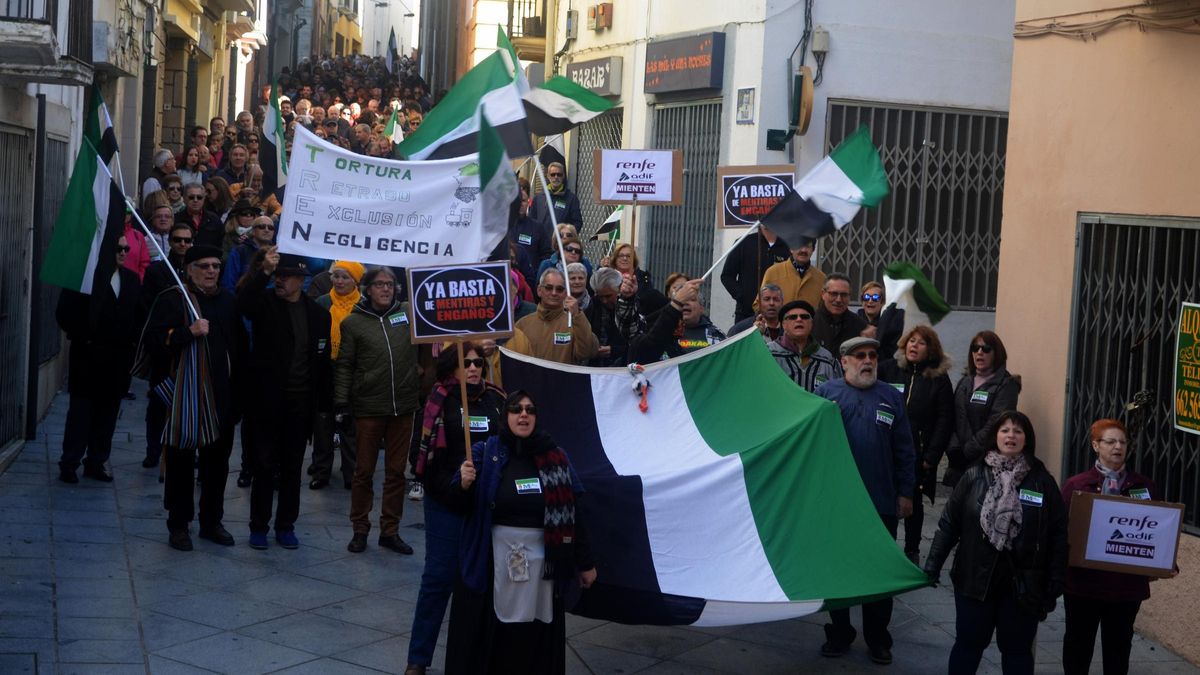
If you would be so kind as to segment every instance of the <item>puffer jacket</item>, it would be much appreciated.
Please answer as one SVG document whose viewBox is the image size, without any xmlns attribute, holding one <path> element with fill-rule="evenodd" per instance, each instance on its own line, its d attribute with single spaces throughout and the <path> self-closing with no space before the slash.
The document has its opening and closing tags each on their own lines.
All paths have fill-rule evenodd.
<svg viewBox="0 0 1200 675">
<path fill-rule="evenodd" d="M 954 398 L 952 385 L 947 374 L 951 365 L 949 357 L 944 354 L 940 363 L 925 362 L 918 364 L 909 363 L 903 353 L 897 353 L 895 360 L 887 360 L 880 365 L 879 378 L 895 387 L 904 397 L 918 458 L 916 465 L 917 478 L 915 500 L 925 495 L 932 503 L 936 492 L 936 475 L 937 467 L 948 447 L 954 431 Z M 924 469 L 925 464 L 932 468 Z"/>
<path fill-rule="evenodd" d="M 1001 413 L 1017 409 L 1019 395 L 1021 388 L 1020 376 L 1012 375 L 1004 368 L 999 368 L 987 382 L 977 389 L 973 388 L 973 378 L 969 372 L 964 374 L 957 384 L 954 394 L 955 416 L 955 431 L 948 450 L 949 467 L 943 477 L 943 484 L 953 487 L 967 467 L 984 455 L 990 441 L 986 436 L 988 427 Z"/>
<path fill-rule="evenodd" d="M 356 417 L 393 416 L 411 413 L 418 408 L 419 380 L 417 372 L 417 347 L 411 342 L 409 302 L 395 303 L 383 313 L 373 309 L 368 298 L 364 298 L 341 323 L 341 342 L 334 368 L 334 404 L 337 409 L 349 408 Z"/>
<path fill-rule="evenodd" d="M 1061 594 L 1065 584 L 1067 556 L 1067 514 L 1058 485 L 1041 461 L 1027 455 L 1031 468 L 1017 489 L 1025 491 L 1027 498 L 1021 500 L 1022 525 L 1010 551 L 1013 573 L 1030 582 L 1031 602 L 1046 607 Z M 965 473 L 946 504 L 925 565 L 926 574 L 938 576 L 951 550 L 958 546 L 950 576 L 956 592 L 977 600 L 984 600 L 992 583 L 1012 583 L 1011 579 L 994 578 L 993 573 L 1002 554 L 987 539 L 980 522 L 980 513 L 985 495 L 993 481 L 991 469 L 983 462 L 976 462 Z"/>
</svg>

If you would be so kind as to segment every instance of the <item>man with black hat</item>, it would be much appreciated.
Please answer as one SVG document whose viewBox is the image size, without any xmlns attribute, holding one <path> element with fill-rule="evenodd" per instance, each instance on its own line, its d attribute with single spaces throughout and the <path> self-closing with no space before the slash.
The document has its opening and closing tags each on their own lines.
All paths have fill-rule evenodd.
<svg viewBox="0 0 1200 675">
<path fill-rule="evenodd" d="M 197 437 L 196 428 L 184 428 L 185 416 L 173 416 L 165 434 L 166 469 L 163 505 L 169 512 L 167 523 L 172 547 L 184 551 L 193 550 L 188 528 L 194 515 L 193 476 L 195 461 L 199 456 L 200 507 L 199 511 L 200 537 L 227 546 L 235 544 L 233 538 L 222 525 L 224 493 L 235 427 L 240 417 L 240 406 L 234 379 L 247 348 L 245 327 L 237 312 L 234 296 L 218 285 L 222 251 L 216 246 L 192 246 L 184 256 L 187 291 L 199 316 L 193 316 L 180 289 L 160 294 L 147 323 L 145 341 L 155 364 L 150 379 L 152 391 L 174 375 L 193 342 L 203 341 L 201 356 L 207 360 L 207 368 L 192 367 L 191 371 L 199 380 L 197 390 L 212 392 L 208 401 L 219 433 L 216 439 L 197 448 L 190 440 Z"/>
<path fill-rule="evenodd" d="M 240 279 L 251 266 L 251 262 L 258 251 L 274 243 L 276 224 L 269 216 L 265 216 L 260 208 L 253 205 L 247 199 L 239 199 L 231 211 L 231 217 L 236 217 L 242 214 L 252 215 L 251 227 L 249 237 L 229 251 L 221 281 L 221 286 L 235 293 L 237 284 Z"/>
<path fill-rule="evenodd" d="M 811 337 L 815 312 L 810 304 L 802 299 L 785 304 L 778 312 L 782 327 L 782 333 L 779 338 L 768 342 L 768 349 L 786 375 L 806 391 L 811 392 L 826 382 L 842 377 L 842 369 L 829 351 L 825 349 Z"/>
<path fill-rule="evenodd" d="M 256 403 L 246 414 L 247 432 L 253 443 L 254 459 L 250 520 L 250 547 L 266 550 L 277 474 L 279 495 L 274 524 L 276 542 L 288 550 L 299 547 L 294 525 L 298 515 L 302 463 L 316 413 L 332 411 L 332 369 L 330 355 L 331 314 L 302 292 L 304 281 L 310 272 L 305 258 L 289 254 L 280 254 L 275 246 L 266 247 L 260 263 L 257 259 L 238 293 L 237 308 L 250 323 L 254 338 L 248 372 L 248 394 Z M 267 288 L 273 277 L 274 288 Z"/>
<path fill-rule="evenodd" d="M 812 263 L 812 256 L 815 249 L 815 239 L 803 237 L 790 249 L 791 259 L 770 266 L 764 274 L 761 285 L 774 284 L 782 290 L 784 304 L 797 300 L 804 300 L 816 308 L 820 300 L 822 287 L 825 281 L 825 274 Z M 758 312 L 758 299 L 754 298 L 752 309 Z"/>
<path fill-rule="evenodd" d="M 898 520 L 911 514 L 915 475 L 915 450 L 903 397 L 892 385 L 877 381 L 879 341 L 865 337 L 851 337 L 840 344 L 840 354 L 844 377 L 820 385 L 814 393 L 837 403 L 841 413 L 849 446 L 867 491 L 881 519 L 892 536 L 896 536 Z M 862 604 L 863 632 L 872 662 L 880 664 L 892 663 L 892 638 L 888 630 L 894 602 L 888 599 Z M 857 634 L 850 621 L 848 608 L 830 611 L 831 623 L 825 626 L 827 640 L 820 649 L 825 657 L 840 657 L 847 653 Z"/>
</svg>

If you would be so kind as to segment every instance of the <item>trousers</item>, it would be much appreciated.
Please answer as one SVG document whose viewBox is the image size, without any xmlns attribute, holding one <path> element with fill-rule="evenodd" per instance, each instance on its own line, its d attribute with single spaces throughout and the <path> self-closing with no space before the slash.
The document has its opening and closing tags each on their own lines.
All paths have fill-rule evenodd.
<svg viewBox="0 0 1200 675">
<path fill-rule="evenodd" d="M 993 583 L 986 598 L 981 601 L 956 593 L 956 638 L 949 657 L 948 674 L 953 675 L 974 674 L 977 670 L 983 653 L 990 643 L 994 631 L 1002 662 L 1002 672 L 1006 675 L 1032 674 L 1034 670 L 1033 645 L 1038 625 L 1037 617 L 1020 612 L 1009 582 Z"/>
<path fill-rule="evenodd" d="M 1110 601 L 1089 597 L 1068 594 L 1063 597 L 1066 620 L 1062 659 L 1066 675 L 1087 674 L 1090 668 L 1097 630 L 1101 630 L 1101 644 L 1104 675 L 1125 675 L 1129 670 L 1129 660 L 1136 617 L 1140 608 L 1141 601 Z"/>
<path fill-rule="evenodd" d="M 459 572 L 459 547 L 464 519 L 433 499 L 427 497 L 424 502 L 426 552 L 423 572 L 415 609 L 409 643 L 408 664 L 430 666 L 440 629 Z"/>
<path fill-rule="evenodd" d="M 253 533 L 265 533 L 269 530 L 275 496 L 275 478 L 278 474 L 278 506 L 275 516 L 274 528 L 276 533 L 293 531 L 298 514 L 303 460 L 312 425 L 313 411 L 311 396 L 308 392 L 285 394 L 282 414 L 275 418 L 256 419 L 250 422 L 253 451 L 253 473 L 249 529 Z"/>
<path fill-rule="evenodd" d="M 166 462 L 164 493 L 164 507 L 168 512 L 168 529 L 173 531 L 187 528 L 195 516 L 194 477 L 197 455 L 199 460 L 199 480 L 200 484 L 199 515 L 200 526 L 206 529 L 221 524 L 223 517 L 224 492 L 227 479 L 234 432 L 232 428 L 223 428 L 217 442 L 199 449 L 165 446 Z"/>
<path fill-rule="evenodd" d="M 893 609 L 893 598 L 886 599 L 862 604 L 863 628 L 864 639 L 869 647 L 890 649 L 894 642 L 888 629 Z M 831 622 L 825 626 L 827 640 L 838 645 L 848 645 L 854 641 L 856 632 L 851 623 L 849 608 L 829 611 Z M 897 516 L 879 515 L 893 538 L 897 535 L 898 524 Z"/>
<path fill-rule="evenodd" d="M 413 424 L 413 413 L 396 416 L 360 417 L 356 419 L 357 447 L 356 465 L 352 485 L 350 517 L 355 534 L 366 534 L 370 532 L 370 515 L 374 500 L 373 482 L 381 437 L 384 443 L 384 480 L 381 513 L 379 521 L 381 536 L 397 535 L 404 505 L 405 489 L 404 467 L 406 462 Z"/>
<path fill-rule="evenodd" d="M 121 396 L 89 396 L 71 393 L 69 397 L 69 406 L 65 424 L 60 468 L 73 471 L 82 463 L 92 466 L 99 466 L 107 462 L 111 454 L 112 438 L 120 408 Z"/>
</svg>

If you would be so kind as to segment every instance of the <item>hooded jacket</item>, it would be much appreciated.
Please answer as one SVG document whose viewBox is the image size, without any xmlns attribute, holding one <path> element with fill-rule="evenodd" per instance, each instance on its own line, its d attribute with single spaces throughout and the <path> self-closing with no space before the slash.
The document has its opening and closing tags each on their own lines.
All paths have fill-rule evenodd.
<svg viewBox="0 0 1200 675">
<path fill-rule="evenodd" d="M 341 323 L 341 342 L 334 368 L 334 403 L 337 408 L 349 407 L 356 417 L 393 416 L 408 414 L 418 408 L 419 382 L 417 371 L 417 348 L 411 341 L 409 303 L 394 302 L 386 311 L 378 312 L 372 306 L 369 298 L 365 297 Z"/>
<path fill-rule="evenodd" d="M 936 469 L 948 447 L 954 431 L 954 396 L 948 373 L 952 364 L 945 354 L 939 363 L 924 362 L 917 364 L 910 364 L 902 351 L 897 351 L 896 359 L 883 362 L 879 370 L 879 379 L 896 387 L 904 399 L 909 418 L 917 454 L 917 490 L 932 501 L 936 492 Z M 928 464 L 932 469 L 924 470 L 921 463 Z"/>
</svg>

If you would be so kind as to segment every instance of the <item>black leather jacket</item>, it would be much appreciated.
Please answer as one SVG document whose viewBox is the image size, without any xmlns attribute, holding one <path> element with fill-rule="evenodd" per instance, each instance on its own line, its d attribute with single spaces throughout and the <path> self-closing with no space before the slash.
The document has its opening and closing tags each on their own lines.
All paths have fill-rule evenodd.
<svg viewBox="0 0 1200 675">
<path fill-rule="evenodd" d="M 947 502 L 925 565 L 925 571 L 932 576 L 938 575 L 951 550 L 957 545 L 957 551 L 950 575 L 956 592 L 977 600 L 984 600 L 992 583 L 1012 583 L 1009 579 L 994 579 L 993 574 L 1001 554 L 987 539 L 980 523 L 980 511 L 988 488 L 992 482 L 991 470 L 984 462 L 977 462 L 966 471 Z M 1031 468 L 1018 488 L 1040 494 L 1042 503 L 1038 505 L 1022 499 L 1022 526 L 1010 552 L 1014 574 L 1036 582 L 1029 584 L 1033 602 L 1043 605 L 1051 604 L 1064 588 L 1067 558 L 1067 514 L 1057 483 L 1038 459 L 1030 458 Z"/>
</svg>

